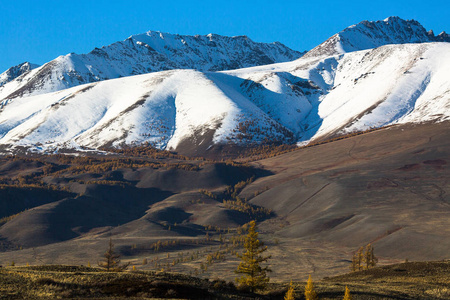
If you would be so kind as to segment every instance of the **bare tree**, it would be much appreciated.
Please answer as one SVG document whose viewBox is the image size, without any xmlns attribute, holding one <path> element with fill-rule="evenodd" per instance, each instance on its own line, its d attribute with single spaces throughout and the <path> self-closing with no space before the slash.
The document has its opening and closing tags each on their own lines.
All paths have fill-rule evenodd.
<svg viewBox="0 0 450 300">
<path fill-rule="evenodd" d="M 112 271 L 119 272 L 125 270 L 129 265 L 129 263 L 125 264 L 120 264 L 120 254 L 116 253 L 114 250 L 114 243 L 113 245 L 112 240 L 110 237 L 108 250 L 105 252 L 104 257 L 102 261 L 98 262 L 98 265 L 102 268 L 106 269 L 106 271 Z"/>
</svg>

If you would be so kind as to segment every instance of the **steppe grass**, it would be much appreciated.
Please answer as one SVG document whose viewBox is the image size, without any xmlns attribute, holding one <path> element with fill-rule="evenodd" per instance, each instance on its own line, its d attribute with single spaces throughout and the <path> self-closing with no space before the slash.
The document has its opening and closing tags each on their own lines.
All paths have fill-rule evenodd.
<svg viewBox="0 0 450 300">
<path fill-rule="evenodd" d="M 100 269 L 81 266 L 54 266 L 4 267 L 0 269 L 0 299 L 64 299 L 68 298 L 99 299 L 153 299 L 160 298 L 183 299 L 283 299 L 289 283 L 272 283 L 266 291 L 261 292 L 257 295 L 247 293 L 237 290 L 233 283 L 218 279 L 201 279 L 187 275 L 171 273 L 146 271 L 106 272 Z M 313 282 L 320 299 L 343 299 L 345 286 L 348 286 L 354 300 L 383 299 L 450 299 L 450 260 L 439 262 L 413 262 L 379 267 L 369 270 L 350 273 Z M 305 282 L 292 282 L 298 299 L 303 299 Z"/>
</svg>

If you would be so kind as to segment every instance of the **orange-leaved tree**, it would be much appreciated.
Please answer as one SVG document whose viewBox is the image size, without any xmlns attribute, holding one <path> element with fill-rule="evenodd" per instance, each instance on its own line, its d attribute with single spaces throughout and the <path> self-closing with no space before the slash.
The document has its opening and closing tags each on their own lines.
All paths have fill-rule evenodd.
<svg viewBox="0 0 450 300">
<path fill-rule="evenodd" d="M 366 269 L 369 269 L 375 267 L 375 266 L 378 262 L 378 258 L 376 258 L 374 254 L 374 250 L 373 246 L 369 243 L 366 247 L 364 255 L 364 260 L 366 265 Z"/>
<path fill-rule="evenodd" d="M 374 256 L 374 247 L 370 244 L 369 244 L 364 248 L 365 247 L 360 247 L 358 251 L 353 255 L 352 262 L 350 269 L 353 271 L 360 271 L 364 269 L 369 269 L 375 267 L 378 262 L 378 258 Z"/>
</svg>

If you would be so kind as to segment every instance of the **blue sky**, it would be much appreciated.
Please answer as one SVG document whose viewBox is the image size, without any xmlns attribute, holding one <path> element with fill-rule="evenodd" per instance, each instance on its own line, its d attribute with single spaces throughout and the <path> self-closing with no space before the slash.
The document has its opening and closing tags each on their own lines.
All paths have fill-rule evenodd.
<svg viewBox="0 0 450 300">
<path fill-rule="evenodd" d="M 152 30 L 189 35 L 215 33 L 223 35 L 246 35 L 255 41 L 262 42 L 279 41 L 296 50 L 306 50 L 310 49 L 346 27 L 364 20 L 379 20 L 395 15 L 407 19 L 417 19 L 427 30 L 433 29 L 436 34 L 444 30 L 450 33 L 450 1 L 446 0 L 420 0 L 334 1 L 247 0 L 209 1 L 186 0 L 182 1 L 159 0 L 129 0 L 125 1 L 83 0 L 70 1 L 56 0 L 0 0 L 0 73 L 9 67 L 27 61 L 42 64 L 51 60 L 58 56 L 72 52 L 85 53 L 96 47 L 107 45 L 132 35 Z"/>
</svg>

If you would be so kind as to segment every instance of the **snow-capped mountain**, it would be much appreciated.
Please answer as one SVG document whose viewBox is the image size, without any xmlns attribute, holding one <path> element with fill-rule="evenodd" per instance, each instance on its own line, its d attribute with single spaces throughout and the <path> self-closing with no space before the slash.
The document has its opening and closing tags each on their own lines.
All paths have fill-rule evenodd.
<svg viewBox="0 0 450 300">
<path fill-rule="evenodd" d="M 0 75 L 0 87 L 9 82 L 26 73 L 34 69 L 39 67 L 39 65 L 28 63 L 30 62 L 25 62 L 23 63 L 12 67 L 7 70 L 1 74 Z"/>
<path fill-rule="evenodd" d="M 110 79 L 173 69 L 194 69 L 202 71 L 210 71 L 225 70 L 290 61 L 299 58 L 303 53 L 291 49 L 278 42 L 272 43 L 257 43 L 245 36 L 228 37 L 214 34 L 190 36 L 176 35 L 152 31 L 142 34 L 134 35 L 123 41 L 117 42 L 105 47 L 95 49 L 89 53 L 80 55 L 72 53 L 55 59 L 45 64 L 41 67 L 14 80 L 0 88 L 0 100 L 40 94 L 61 90 L 83 84 Z"/>
<path fill-rule="evenodd" d="M 323 58 L 302 58 L 294 62 L 223 72 L 203 72 L 191 70 L 173 70 L 92 83 L 53 93 L 17 99 L 3 108 L 0 114 L 0 145 L 31 147 L 38 150 L 68 148 L 136 145 L 148 142 L 158 148 L 182 151 L 185 144 L 209 146 L 215 143 L 247 144 L 268 141 L 307 141 L 341 132 L 347 132 L 398 123 L 450 120 L 450 71 L 447 67 L 450 63 L 450 43 L 425 43 L 421 44 L 387 45 L 374 49 Z"/>
<path fill-rule="evenodd" d="M 43 151 L 65 148 L 96 148 L 107 146 L 137 145 L 147 143 L 162 149 L 174 149 L 183 153 L 183 149 L 201 147 L 204 151 L 214 144 L 232 143 L 242 145 L 265 142 L 306 142 L 338 134 L 395 124 L 450 120 L 450 43 L 442 42 L 416 43 L 387 44 L 365 50 L 341 52 L 329 56 L 319 55 L 306 55 L 294 61 L 234 70 L 214 72 L 195 70 L 171 70 L 90 83 L 51 93 L 0 101 L 0 144 L 4 150 L 22 147 Z M 359 40 L 355 39 L 351 44 L 356 45 Z"/>
<path fill-rule="evenodd" d="M 404 20 L 398 17 L 390 17 L 381 21 L 363 21 L 358 24 L 353 25 L 334 35 L 307 53 L 306 56 L 328 56 L 362 50 L 371 49 L 390 44 L 422 43 L 429 42 L 450 42 L 450 36 L 445 31 L 435 36 L 432 30 L 428 31 L 418 22 L 414 20 Z"/>
</svg>

